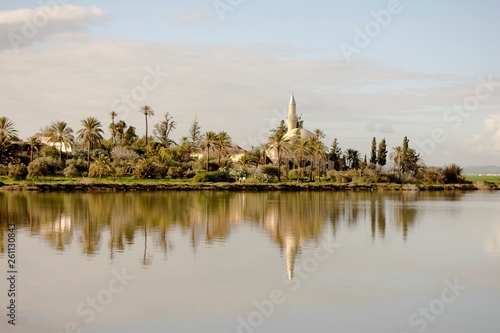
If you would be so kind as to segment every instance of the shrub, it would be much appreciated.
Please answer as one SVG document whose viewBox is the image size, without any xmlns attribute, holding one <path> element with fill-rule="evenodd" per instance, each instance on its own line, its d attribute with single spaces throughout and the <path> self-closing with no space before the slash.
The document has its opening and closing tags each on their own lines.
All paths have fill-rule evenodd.
<svg viewBox="0 0 500 333">
<path fill-rule="evenodd" d="M 26 179 L 28 172 L 26 165 L 22 164 L 11 164 L 11 162 L 8 166 L 8 176 L 13 179 L 15 180 L 19 180 Z"/>
<path fill-rule="evenodd" d="M 358 170 L 338 171 L 334 170 L 330 170 L 327 174 L 330 179 L 338 183 L 349 183 L 355 179 L 359 178 Z"/>
<path fill-rule="evenodd" d="M 221 171 L 214 171 L 210 172 L 200 172 L 195 175 L 193 179 L 194 182 L 199 182 L 197 183 L 204 182 L 232 182 L 234 181 L 227 172 Z"/>
<path fill-rule="evenodd" d="M 417 175 L 418 179 L 419 179 L 426 183 L 444 183 L 444 177 L 443 170 L 439 168 L 435 167 L 426 167 L 421 169 L 420 169 Z"/>
<path fill-rule="evenodd" d="M 169 177 L 173 179 L 180 179 L 184 177 L 184 171 L 182 167 L 173 166 L 175 167 L 170 167 L 167 174 L 168 176 Z"/>
<path fill-rule="evenodd" d="M 36 178 L 49 175 L 53 175 L 58 171 L 62 169 L 60 161 L 52 157 L 41 157 L 34 160 L 28 166 L 28 172 L 29 172 L 28 176 L 31 178 Z"/>
<path fill-rule="evenodd" d="M 98 177 L 98 178 L 114 176 L 115 174 L 114 170 L 111 164 L 111 162 L 108 156 L 101 154 L 94 161 L 90 166 L 89 172 L 89 176 L 95 178 L 93 177 Z"/>
<path fill-rule="evenodd" d="M 45 145 L 44 144 L 40 150 L 40 156 L 43 157 L 51 157 L 57 159 L 59 158 L 60 154 L 59 150 L 51 146 Z"/>
<path fill-rule="evenodd" d="M 8 166 L 0 164 L 0 176 L 8 176 Z"/>
<path fill-rule="evenodd" d="M 152 158 L 143 158 L 138 161 L 135 164 L 133 168 L 133 172 L 132 173 L 134 177 L 138 178 L 147 179 L 158 178 L 158 176 L 157 167 L 154 159 Z"/>
<path fill-rule="evenodd" d="M 70 165 L 66 167 L 63 171 L 65 177 L 71 178 L 76 177 L 80 177 L 82 174 L 75 166 L 74 164 L 70 164 Z"/>
<path fill-rule="evenodd" d="M 447 183 L 464 183 L 465 179 L 462 174 L 463 169 L 459 166 L 455 164 L 446 165 L 443 169 L 444 182 Z"/>
</svg>

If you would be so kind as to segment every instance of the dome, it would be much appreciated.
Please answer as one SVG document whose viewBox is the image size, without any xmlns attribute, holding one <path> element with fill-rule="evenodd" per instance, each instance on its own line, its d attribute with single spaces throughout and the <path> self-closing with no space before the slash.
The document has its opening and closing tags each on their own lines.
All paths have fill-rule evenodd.
<svg viewBox="0 0 500 333">
<path fill-rule="evenodd" d="M 290 139 L 300 136 L 301 139 L 307 139 L 316 137 L 316 135 L 310 131 L 306 129 L 302 128 L 297 128 L 288 131 L 285 136 L 285 138 Z"/>
</svg>

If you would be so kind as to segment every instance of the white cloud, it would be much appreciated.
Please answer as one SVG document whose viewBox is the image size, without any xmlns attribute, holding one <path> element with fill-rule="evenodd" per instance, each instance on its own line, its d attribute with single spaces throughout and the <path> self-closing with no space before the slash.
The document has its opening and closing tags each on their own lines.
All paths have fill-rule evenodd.
<svg viewBox="0 0 500 333">
<path fill-rule="evenodd" d="M 486 153 L 491 153 L 500 154 L 500 114 L 489 114 L 483 123 L 483 128 L 469 140 L 467 140 L 467 145 L 471 151 Z"/>
<path fill-rule="evenodd" d="M 28 47 L 37 42 L 46 41 L 61 41 L 62 39 L 72 41 L 76 38 L 79 39 L 87 34 L 90 25 L 97 22 L 101 22 L 107 18 L 107 14 L 102 10 L 96 7 L 83 7 L 71 5 L 63 5 L 59 6 L 43 6 L 32 9 L 20 9 L 0 12 L 0 36 L 4 36 L 0 39 L 0 51 L 10 49 L 17 51 L 22 48 Z"/>
</svg>

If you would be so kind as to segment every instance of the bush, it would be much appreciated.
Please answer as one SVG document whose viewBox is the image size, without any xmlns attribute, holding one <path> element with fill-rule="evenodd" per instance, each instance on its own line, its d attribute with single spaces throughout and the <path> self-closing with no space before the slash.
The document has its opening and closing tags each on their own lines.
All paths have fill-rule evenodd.
<svg viewBox="0 0 500 333">
<path fill-rule="evenodd" d="M 8 176 L 8 166 L 0 164 L 0 176 Z"/>
<path fill-rule="evenodd" d="M 330 170 L 327 174 L 330 179 L 338 183 L 349 183 L 354 180 L 359 178 L 359 174 L 357 170 L 339 171 L 334 170 Z"/>
<path fill-rule="evenodd" d="M 90 166 L 89 172 L 88 175 L 93 178 L 97 177 L 99 178 L 106 177 L 115 176 L 115 172 L 110 160 L 108 156 L 101 154 L 94 161 Z"/>
<path fill-rule="evenodd" d="M 426 183 L 435 184 L 444 183 L 444 177 L 443 170 L 439 168 L 435 167 L 427 167 L 420 169 L 416 177 Z"/>
<path fill-rule="evenodd" d="M 34 160 L 28 166 L 28 172 L 29 172 L 28 176 L 31 178 L 36 178 L 49 175 L 53 175 L 58 171 L 62 169 L 60 161 L 52 157 L 41 157 Z"/>
<path fill-rule="evenodd" d="M 195 175 L 193 179 L 194 182 L 199 182 L 197 183 L 204 182 L 234 182 L 234 181 L 227 172 L 219 171 L 214 171 L 210 172 L 200 172 Z"/>
<path fill-rule="evenodd" d="M 169 177 L 173 179 L 180 179 L 184 177 L 184 171 L 182 167 L 173 166 L 175 167 L 170 167 L 167 174 L 168 176 Z"/>
<path fill-rule="evenodd" d="M 15 180 L 19 180 L 26 179 L 28 172 L 26 165 L 22 164 L 9 164 L 8 167 L 8 176 L 13 179 Z"/>
<path fill-rule="evenodd" d="M 57 159 L 59 158 L 60 154 L 59 150 L 51 146 L 45 145 L 44 144 L 40 150 L 40 153 L 39 153 L 41 157 L 51 157 Z"/>
<path fill-rule="evenodd" d="M 156 163 L 154 159 L 152 158 L 143 158 L 145 159 L 140 159 L 134 166 L 133 171 L 132 173 L 134 177 L 144 179 L 149 179 L 158 178 L 158 172 Z"/>
<path fill-rule="evenodd" d="M 465 179 L 462 174 L 463 169 L 459 166 L 455 164 L 446 165 L 443 169 L 444 182 L 447 183 L 465 183 Z"/>
<path fill-rule="evenodd" d="M 66 167 L 63 171 L 65 177 L 71 178 L 76 177 L 80 177 L 82 174 L 75 166 L 74 164 L 70 164 L 70 165 Z"/>
</svg>

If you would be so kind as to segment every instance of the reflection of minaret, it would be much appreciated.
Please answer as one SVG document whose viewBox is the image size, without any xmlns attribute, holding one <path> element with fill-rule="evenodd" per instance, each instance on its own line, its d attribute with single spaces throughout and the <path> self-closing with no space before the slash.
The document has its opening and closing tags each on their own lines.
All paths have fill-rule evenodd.
<svg viewBox="0 0 500 333">
<path fill-rule="evenodd" d="M 285 240 L 286 246 L 287 268 L 289 281 L 292 281 L 293 277 L 295 260 L 296 257 L 299 249 L 296 238 L 289 236 L 287 236 Z"/>
<path fill-rule="evenodd" d="M 292 130 L 297 128 L 297 125 L 298 119 L 296 115 L 296 104 L 295 102 L 293 93 L 292 93 L 289 104 L 288 119 L 287 118 L 288 127 L 288 131 L 292 131 Z"/>
</svg>

